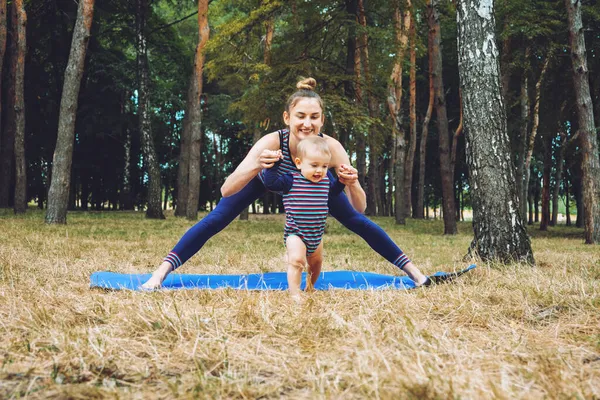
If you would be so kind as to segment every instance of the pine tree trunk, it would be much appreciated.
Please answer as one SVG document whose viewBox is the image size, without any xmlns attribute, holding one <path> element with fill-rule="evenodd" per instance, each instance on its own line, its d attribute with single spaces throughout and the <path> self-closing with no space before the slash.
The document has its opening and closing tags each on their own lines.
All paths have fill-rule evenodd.
<svg viewBox="0 0 600 400">
<path fill-rule="evenodd" d="M 600 244 L 600 163 L 597 134 L 595 129 L 593 108 L 591 99 L 585 41 L 581 16 L 581 0 L 565 0 L 568 16 L 569 40 L 571 48 L 571 54 L 573 73 L 580 140 L 582 151 L 582 175 L 584 218 L 584 235 L 586 244 Z"/>
<path fill-rule="evenodd" d="M 13 23 L 16 27 L 17 36 L 16 41 L 17 56 L 15 57 L 16 63 L 14 70 L 15 72 L 15 137 L 14 149 L 15 157 L 15 182 L 14 205 L 14 212 L 17 214 L 25 213 L 27 208 L 27 189 L 25 149 L 25 117 L 24 94 L 25 57 L 26 53 L 26 29 L 27 17 L 24 7 L 23 0 L 14 0 L 13 5 Z"/>
<path fill-rule="evenodd" d="M 528 187 L 530 176 L 530 169 L 532 156 L 534 148 L 535 138 L 536 138 L 539 126 L 539 114 L 541 94 L 541 86 L 550 62 L 550 54 L 548 53 L 541 72 L 535 87 L 535 93 L 534 106 L 532 116 L 532 123 L 531 130 L 527 137 L 526 146 L 522 153 L 525 154 L 524 167 L 525 176 L 523 180 L 523 187 Z M 529 112 L 527 110 L 527 117 Z"/>
<path fill-rule="evenodd" d="M 0 0 L 0 72 L 3 72 L 3 67 L 4 59 L 6 51 L 7 37 L 7 0 Z M 2 91 L 2 79 L 0 79 L 0 153 L 1 155 L 2 148 L 3 128 L 1 123 L 2 119 Z"/>
<path fill-rule="evenodd" d="M 432 10 L 429 21 L 430 27 L 433 31 L 432 68 L 432 73 L 435 97 L 434 102 L 434 106 L 436 113 L 436 119 L 438 131 L 439 144 L 440 169 L 442 192 L 442 201 L 444 225 L 444 234 L 450 234 L 452 235 L 457 233 L 457 227 L 454 215 L 455 210 L 454 193 L 453 176 L 451 176 L 450 159 L 450 149 L 448 123 L 445 95 L 442 73 L 441 33 L 439 19 L 439 13 L 437 9 L 439 0 L 431 0 L 431 6 Z"/>
<path fill-rule="evenodd" d="M 137 54 L 138 88 L 138 109 L 139 127 L 142 151 L 148 175 L 148 191 L 146 217 L 153 219 L 163 219 L 165 218 L 161 208 L 162 190 L 160 168 L 154 144 L 151 126 L 151 113 L 149 97 L 149 73 L 146 30 L 146 19 L 148 14 L 149 6 L 148 0 L 137 0 L 136 26 L 137 30 L 137 44 L 136 48 Z"/>
<path fill-rule="evenodd" d="M 197 80 L 194 71 L 191 75 L 187 93 L 187 97 L 184 117 L 180 141 L 180 148 L 177 183 L 177 203 L 174 216 L 185 217 L 187 213 L 187 204 L 189 189 L 189 163 L 190 151 L 191 129 L 191 116 L 194 112 L 195 103 L 194 102 L 194 97 L 197 92 Z"/>
<path fill-rule="evenodd" d="M 377 204 L 380 203 L 378 185 L 378 165 L 380 149 L 375 124 L 371 123 L 369 126 L 368 138 L 369 152 L 369 164 L 367 188 L 367 205 L 366 214 L 371 215 L 379 215 Z M 363 0 L 358 0 L 357 4 L 358 8 L 358 19 L 359 23 L 363 28 L 362 33 L 359 37 L 362 64 L 364 73 L 364 82 L 367 94 L 366 98 L 367 102 L 368 115 L 373 121 L 377 116 L 377 106 L 373 97 L 372 76 L 371 77 L 369 54 L 369 41 L 367 31 L 366 15 Z"/>
<path fill-rule="evenodd" d="M 550 221 L 550 181 L 552 165 L 552 152 L 551 145 L 552 144 L 548 143 L 549 138 L 544 138 L 545 143 L 544 160 L 542 183 L 542 195 L 541 202 L 542 208 L 540 228 L 541 231 L 547 231 Z"/>
<path fill-rule="evenodd" d="M 403 16 L 398 4 L 396 4 L 394 14 L 396 57 L 388 85 L 388 94 L 387 99 L 388 107 L 392 120 L 392 150 L 393 154 L 390 167 L 390 181 L 394 183 L 394 213 L 396 224 L 405 224 L 406 215 L 404 202 L 405 198 L 402 190 L 405 186 L 404 181 L 405 177 L 406 153 L 406 147 L 405 134 L 402 124 L 402 75 L 404 58 L 408 43 L 408 31 L 411 19 L 410 11 L 406 11 Z"/>
<path fill-rule="evenodd" d="M 507 263 L 521 260 L 530 263 L 534 262 L 530 241 L 523 224 L 519 209 L 506 124 L 506 116 L 500 86 L 499 65 L 495 37 L 495 24 L 492 0 L 463 0 L 458 3 L 457 10 L 459 75 L 463 98 L 465 130 L 467 143 L 467 158 L 472 189 L 474 239 L 469 250 L 485 260 L 499 260 Z"/>
<path fill-rule="evenodd" d="M 566 218 L 566 226 L 570 226 L 572 225 L 570 209 L 570 200 L 569 185 L 569 181 L 568 176 L 566 173 L 565 175 L 564 183 L 565 187 L 565 198 Z"/>
<path fill-rule="evenodd" d="M 16 38 L 18 37 L 17 28 L 12 22 L 8 43 L 8 68 L 6 68 L 8 75 L 6 93 L 6 113 L 3 132 L 0 143 L 0 208 L 9 208 L 13 204 L 14 196 L 11 196 L 13 187 L 13 173 L 15 153 L 14 154 L 15 131 L 16 127 L 15 100 L 16 80 L 15 80 L 17 60 L 16 59 L 18 51 L 17 48 L 18 44 Z M 13 13 L 14 5 L 10 8 L 11 17 Z"/>
<path fill-rule="evenodd" d="M 53 159 L 52 175 L 48 198 L 48 206 L 45 219 L 46 223 L 57 224 L 66 224 L 74 141 L 74 135 L 79 93 L 85 62 L 87 46 L 89 40 L 94 8 L 94 0 L 79 0 L 78 15 L 74 30 L 68 64 L 65 73 L 60 110 L 57 142 Z"/>
<path fill-rule="evenodd" d="M 529 156 L 529 162 L 525 162 L 528 156 L 529 141 L 528 143 L 530 110 L 529 104 L 528 75 L 526 70 L 524 70 L 521 84 L 520 103 L 520 111 L 521 117 L 520 122 L 521 126 L 519 134 L 519 145 L 518 143 L 519 153 L 516 162 L 516 184 L 520 200 L 520 205 L 523 217 L 525 215 L 526 199 L 528 198 L 529 188 L 530 166 L 531 159 Z M 525 54 L 529 55 L 529 48 L 527 48 Z"/>
<path fill-rule="evenodd" d="M 404 204 L 405 210 L 404 212 L 406 217 L 411 216 L 412 204 L 412 197 L 413 175 L 414 168 L 417 137 L 416 97 L 416 22 L 414 16 L 414 8 L 408 0 L 407 5 L 411 9 L 409 35 L 410 46 L 409 50 L 410 56 L 409 87 L 409 107 L 410 135 L 406 161 L 404 183 Z"/>
<path fill-rule="evenodd" d="M 357 167 L 359 182 L 362 187 L 366 187 L 366 176 L 367 172 L 366 167 L 366 144 L 364 132 L 355 128 L 354 133 L 356 145 Z M 355 40 L 354 59 L 355 94 L 356 103 L 358 107 L 362 109 L 363 105 L 362 75 L 361 66 L 361 56 L 360 41 L 358 38 Z M 358 23 L 358 10 L 357 8 L 356 19 Z"/>
<path fill-rule="evenodd" d="M 198 9 L 199 41 L 196 51 L 194 70 L 194 76 L 196 80 L 197 91 L 194 96 L 193 103 L 193 111 L 190 117 L 191 132 L 190 139 L 190 146 L 188 196 L 186 218 L 191 221 L 198 219 L 198 209 L 199 197 L 201 174 L 200 170 L 201 158 L 201 146 L 202 132 L 201 125 L 202 119 L 200 99 L 202 94 L 203 86 L 204 49 L 209 38 L 208 11 L 208 0 L 198 0 Z"/>
<path fill-rule="evenodd" d="M 432 73 L 433 43 L 434 40 L 433 35 L 434 33 L 431 27 L 428 32 L 428 55 L 429 63 L 428 70 L 429 92 L 429 102 L 423 122 L 419 153 L 419 168 L 416 205 L 413 209 L 413 217 L 423 219 L 424 217 L 424 196 L 426 161 L 426 149 L 428 134 L 428 129 L 433 109 L 434 96 L 434 90 Z M 427 16 L 429 20 L 431 17 L 432 10 L 430 4 L 430 0 L 427 1 Z"/>
</svg>

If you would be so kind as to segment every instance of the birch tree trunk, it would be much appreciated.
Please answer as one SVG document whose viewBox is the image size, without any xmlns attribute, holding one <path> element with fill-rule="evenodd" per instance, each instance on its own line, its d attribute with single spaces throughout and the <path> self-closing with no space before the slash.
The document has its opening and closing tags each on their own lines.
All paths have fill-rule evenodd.
<svg viewBox="0 0 600 400">
<path fill-rule="evenodd" d="M 581 14 L 581 2 L 577 0 L 565 0 L 568 16 L 569 41 L 570 43 L 578 122 L 582 152 L 582 174 L 585 244 L 600 244 L 600 159 L 598 155 L 598 143 L 594 123 L 594 118 L 590 90 L 585 42 Z"/>
<path fill-rule="evenodd" d="M 455 208 L 453 176 L 451 176 L 450 159 L 450 150 L 448 122 L 442 71 L 441 33 L 439 19 L 439 13 L 437 9 L 439 0 L 431 0 L 430 29 L 433 29 L 432 68 L 432 73 L 435 96 L 434 105 L 436 113 L 436 119 L 438 131 L 439 144 L 440 169 L 442 192 L 442 200 L 444 227 L 444 234 L 448 234 L 453 235 L 457 233 L 457 226 L 455 216 Z"/>
<path fill-rule="evenodd" d="M 428 134 L 428 129 L 433 109 L 434 94 L 434 90 L 432 74 L 432 63 L 433 35 L 434 31 L 430 28 L 428 32 L 428 55 L 429 63 L 428 70 L 429 92 L 429 102 L 423 122 L 419 153 L 419 168 L 416 205 L 413 210 L 413 214 L 414 218 L 424 219 L 424 193 L 426 158 L 426 149 Z M 427 15 L 428 19 L 431 18 L 431 0 L 427 0 Z"/>
<path fill-rule="evenodd" d="M 354 133 L 356 145 L 357 167 L 359 182 L 364 189 L 366 186 L 366 175 L 367 171 L 366 166 L 366 147 L 365 134 L 360 129 L 354 129 Z M 363 103 L 362 63 L 361 58 L 360 39 L 358 33 L 356 36 L 354 54 L 354 67 L 355 89 L 355 98 L 357 106 L 362 109 Z M 356 21 L 359 25 L 359 18 L 358 3 L 356 3 Z"/>
<path fill-rule="evenodd" d="M 193 112 L 190 116 L 191 133 L 190 138 L 190 146 L 188 196 L 186 218 L 191 221 L 198 219 L 198 212 L 199 194 L 201 175 L 201 142 L 202 136 L 201 121 L 202 117 L 201 112 L 201 98 L 203 86 L 204 49 L 209 38 L 208 11 L 208 0 L 198 0 L 198 9 L 199 41 L 195 55 L 194 74 L 197 90 L 194 94 L 193 103 Z"/>
<path fill-rule="evenodd" d="M 146 217 L 154 219 L 165 219 L 161 205 L 161 194 L 162 190 L 160 168 L 158 161 L 152 136 L 149 95 L 149 72 L 147 48 L 146 27 L 146 20 L 149 7 L 148 0 L 137 0 L 136 27 L 137 44 L 136 48 L 137 54 L 138 86 L 138 109 L 139 127 L 142 151 L 148 175 L 148 192 Z"/>
<path fill-rule="evenodd" d="M 74 140 L 74 136 L 79 92 L 84 69 L 86 54 L 94 12 L 94 0 L 80 0 L 78 8 L 78 15 L 75 25 L 68 64 L 65 73 L 59 118 L 57 142 L 53 158 L 51 181 L 48 197 L 48 206 L 45 218 L 46 223 L 55 224 L 65 224 L 67 220 L 67 212 L 69 197 Z"/>
<path fill-rule="evenodd" d="M 474 239 L 469 250 L 485 260 L 497 260 L 507 263 L 517 261 L 534 262 L 532 248 L 520 214 L 510 153 L 510 148 L 506 125 L 506 115 L 501 93 L 498 54 L 495 39 L 495 23 L 493 7 L 493 0 L 459 0 L 457 8 L 458 43 L 458 64 L 463 99 L 466 146 L 472 194 Z"/>
<path fill-rule="evenodd" d="M 25 116 L 24 93 L 25 58 L 26 52 L 26 32 L 27 16 L 24 7 L 23 0 L 14 0 L 13 5 L 13 23 L 16 28 L 17 37 L 13 38 L 16 42 L 17 55 L 12 59 L 17 62 L 14 67 L 15 91 L 14 105 L 15 121 L 15 141 L 14 145 L 15 161 L 15 182 L 14 205 L 14 212 L 17 214 L 25 213 L 27 206 L 27 187 L 25 149 Z"/>
</svg>

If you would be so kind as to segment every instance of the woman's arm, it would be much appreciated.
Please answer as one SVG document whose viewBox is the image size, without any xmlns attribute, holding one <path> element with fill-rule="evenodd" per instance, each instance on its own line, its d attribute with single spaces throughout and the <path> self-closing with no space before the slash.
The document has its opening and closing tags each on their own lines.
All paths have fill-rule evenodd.
<svg viewBox="0 0 600 400">
<path fill-rule="evenodd" d="M 276 131 L 264 136 L 254 145 L 244 159 L 230 176 L 225 181 L 221 188 L 221 194 L 226 197 L 236 194 L 243 188 L 264 168 L 270 168 L 278 161 L 280 157 L 276 150 L 280 148 L 279 135 Z"/>
<path fill-rule="evenodd" d="M 351 204 L 356 211 L 363 213 L 366 208 L 366 195 L 359 182 L 357 171 L 351 165 L 347 152 L 337 140 L 329 136 L 326 136 L 329 147 L 332 154 L 331 166 L 335 168 L 340 182 L 346 185 L 346 193 Z"/>
</svg>

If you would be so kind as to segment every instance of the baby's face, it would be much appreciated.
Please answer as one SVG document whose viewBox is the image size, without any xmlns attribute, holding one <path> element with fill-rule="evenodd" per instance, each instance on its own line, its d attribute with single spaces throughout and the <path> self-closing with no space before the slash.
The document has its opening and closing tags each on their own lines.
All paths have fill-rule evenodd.
<svg viewBox="0 0 600 400">
<path fill-rule="evenodd" d="M 328 170 L 331 157 L 325 154 L 316 154 L 305 156 L 301 159 L 297 157 L 295 161 L 297 167 L 301 172 L 304 177 L 312 182 L 318 182 L 323 179 L 326 175 Z"/>
</svg>

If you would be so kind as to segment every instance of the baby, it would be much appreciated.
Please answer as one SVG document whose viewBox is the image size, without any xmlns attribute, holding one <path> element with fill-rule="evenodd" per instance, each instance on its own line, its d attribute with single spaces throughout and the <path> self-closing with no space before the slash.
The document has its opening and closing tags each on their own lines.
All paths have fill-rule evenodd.
<svg viewBox="0 0 600 400">
<path fill-rule="evenodd" d="M 263 172 L 263 180 L 266 187 L 272 191 L 282 192 L 286 218 L 284 237 L 287 253 L 287 276 L 290 293 L 296 301 L 301 301 L 300 283 L 303 269 L 308 264 L 307 292 L 312 290 L 321 270 L 323 258 L 323 245 L 322 241 L 328 210 L 328 203 L 329 195 L 338 195 L 346 187 L 336 179 L 330 179 L 327 173 L 331 156 L 326 140 L 318 136 L 311 136 L 300 141 L 297 147 L 297 155 L 293 160 L 299 171 L 284 173 L 279 171 L 280 162 Z"/>
</svg>

